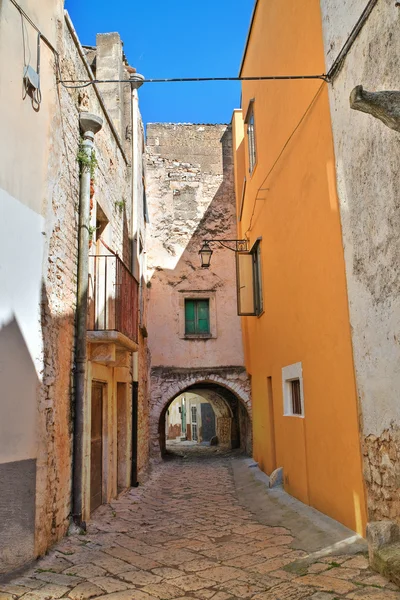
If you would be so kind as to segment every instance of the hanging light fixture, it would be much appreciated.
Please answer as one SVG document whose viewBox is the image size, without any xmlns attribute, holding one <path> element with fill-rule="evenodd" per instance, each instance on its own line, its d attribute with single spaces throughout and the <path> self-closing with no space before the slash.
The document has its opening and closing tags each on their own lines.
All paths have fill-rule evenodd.
<svg viewBox="0 0 400 600">
<path fill-rule="evenodd" d="M 236 239 L 218 239 L 214 240 L 203 240 L 203 244 L 199 252 L 201 259 L 201 267 L 206 268 L 210 268 L 211 258 L 213 251 L 210 246 L 211 243 L 216 243 L 225 248 L 237 253 L 238 252 L 246 252 L 248 249 L 248 241 L 245 239 L 238 240 Z M 234 247 L 233 247 L 229 244 L 234 244 Z"/>
<path fill-rule="evenodd" d="M 202 246 L 199 252 L 201 259 L 201 267 L 204 268 L 209 268 L 213 251 L 209 245 L 209 241 L 204 241 Z"/>
</svg>

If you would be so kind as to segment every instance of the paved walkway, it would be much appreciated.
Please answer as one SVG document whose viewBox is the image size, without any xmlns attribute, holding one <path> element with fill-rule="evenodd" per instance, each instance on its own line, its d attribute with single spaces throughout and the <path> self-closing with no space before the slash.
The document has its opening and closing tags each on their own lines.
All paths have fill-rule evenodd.
<svg viewBox="0 0 400 600">
<path fill-rule="evenodd" d="M 300 600 L 307 597 L 316 600 L 355 599 L 400 600 L 400 593 L 395 586 L 370 570 L 363 554 L 323 556 L 299 549 L 302 544 L 287 527 L 266 525 L 267 515 L 258 516 L 260 494 L 267 494 L 259 482 L 253 494 L 255 506 L 251 506 L 251 497 L 244 498 L 240 488 L 253 490 L 242 478 L 253 477 L 243 458 L 214 455 L 173 459 L 160 465 L 146 484 L 130 491 L 109 506 L 100 507 L 86 534 L 67 537 L 23 576 L 7 584 L 0 584 L 0 600 L 19 598 L 26 600 L 40 600 L 65 597 L 71 599 L 100 598 L 104 600 L 167 600 L 171 599 L 226 600 L 242 599 L 263 600 Z"/>
</svg>

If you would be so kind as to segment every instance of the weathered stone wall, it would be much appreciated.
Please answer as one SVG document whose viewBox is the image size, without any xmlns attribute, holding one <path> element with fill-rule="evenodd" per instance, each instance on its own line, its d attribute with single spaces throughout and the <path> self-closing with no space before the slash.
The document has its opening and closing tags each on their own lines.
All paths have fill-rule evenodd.
<svg viewBox="0 0 400 600">
<path fill-rule="evenodd" d="M 250 400 L 248 378 L 244 368 L 240 319 L 237 315 L 235 261 L 234 253 L 214 245 L 211 269 L 201 269 L 198 252 L 204 239 L 237 239 L 233 179 L 233 164 L 231 129 L 224 125 L 160 124 L 147 125 L 147 138 L 146 183 L 150 217 L 147 263 L 150 290 L 149 311 L 149 345 L 151 352 L 151 365 L 150 432 L 152 457 L 159 455 L 165 433 L 164 425 L 160 423 L 165 408 L 174 397 L 174 390 L 184 391 L 186 386 L 201 382 L 213 382 L 222 378 L 222 385 L 236 393 L 250 413 Z M 204 337 L 186 336 L 185 331 L 184 314 L 185 300 L 187 298 L 209 298 L 210 314 L 210 335 Z M 232 437 L 239 437 L 235 430 Z"/>
<path fill-rule="evenodd" d="M 183 367 L 244 365 L 240 319 L 237 315 L 234 253 L 215 245 L 211 269 L 201 269 L 198 251 L 204 238 L 213 239 L 218 238 L 233 239 L 237 238 L 233 181 L 231 130 L 223 125 L 196 125 L 148 124 L 147 129 L 147 174 L 146 179 L 150 218 L 147 263 L 150 286 L 149 335 L 153 366 L 164 365 Z M 214 294 L 215 306 L 210 305 L 215 330 L 211 339 L 186 339 L 182 330 L 183 300 L 186 294 L 194 291 Z"/>
<path fill-rule="evenodd" d="M 150 417 L 149 400 L 149 371 L 150 359 L 147 340 L 141 332 L 139 335 L 139 374 L 138 379 L 139 383 L 138 390 L 138 425 L 137 456 L 138 480 L 143 481 L 147 475 L 147 470 L 149 463 L 149 421 Z"/>
<path fill-rule="evenodd" d="M 59 87 L 51 125 L 49 142 L 51 150 L 48 168 L 48 188 L 44 210 L 46 217 L 46 251 L 43 265 L 42 326 L 44 344 L 43 377 L 39 398 L 39 452 L 37 464 L 37 510 L 36 514 L 37 542 L 36 553 L 41 554 L 52 543 L 64 535 L 69 524 L 71 501 L 73 409 L 74 404 L 73 389 L 77 258 L 78 254 L 79 165 L 77 159 L 80 138 L 79 123 L 79 111 L 82 107 L 104 118 L 103 130 L 96 137 L 95 143 L 98 166 L 95 176 L 95 202 L 98 198 L 110 221 L 110 238 L 106 241 L 122 256 L 129 257 L 129 245 L 123 244 L 127 234 L 129 213 L 121 212 L 115 203 L 122 198 L 129 200 L 127 163 L 105 118 L 104 112 L 94 91 L 69 90 Z M 87 74 L 76 46 L 65 23 L 59 22 L 58 48 L 61 56 L 61 70 L 66 79 L 86 79 Z"/>
<path fill-rule="evenodd" d="M 349 96 L 354 87 L 361 84 L 369 91 L 399 90 L 398 74 L 400 68 L 399 11 L 394 2 L 384 0 L 377 3 L 347 56 L 338 75 L 329 87 L 336 158 L 337 183 L 341 214 L 352 337 L 359 400 L 361 436 L 370 520 L 395 519 L 400 522 L 400 352 L 398 323 L 400 318 L 400 234 L 398 180 L 400 161 L 398 134 L 373 117 L 350 109 Z M 326 60 L 328 68 L 365 7 L 366 2 L 336 2 L 321 0 Z"/>
<path fill-rule="evenodd" d="M 28 219 L 10 220 L 8 229 L 27 227 L 24 243 L 13 256 L 12 271 L 7 267 L 4 285 L 25 302 L 25 316 L 20 319 L 15 307 L 10 306 L 22 324 L 22 329 L 8 329 L 33 362 L 30 369 L 37 373 L 36 377 L 31 376 L 25 354 L 23 361 L 16 350 L 11 357 L 14 382 L 23 381 L 26 389 L 19 389 L 18 398 L 25 403 L 33 435 L 20 436 L 16 448 L 23 451 L 21 466 L 34 464 L 35 477 L 27 482 L 26 489 L 30 491 L 33 509 L 26 507 L 26 516 L 32 512 L 34 522 L 28 531 L 25 521 L 10 525 L 14 538 L 21 537 L 22 544 L 0 549 L 0 572 L 7 571 L 46 551 L 49 546 L 65 534 L 70 523 L 72 492 L 72 446 L 73 442 L 75 322 L 78 249 L 79 177 L 78 153 L 80 140 L 79 115 L 83 109 L 103 118 L 103 128 L 95 137 L 97 164 L 91 221 L 95 226 L 97 202 L 109 221 L 104 239 L 108 246 L 130 266 L 132 250 L 132 180 L 139 178 L 141 187 L 143 167 L 141 159 L 132 166 L 132 127 L 120 129 L 123 133 L 120 139 L 107 110 L 93 86 L 82 89 L 68 89 L 56 84 L 54 56 L 46 47 L 42 53 L 42 104 L 38 114 L 33 111 L 28 97 L 20 108 L 21 84 L 18 80 L 18 95 L 14 100 L 12 87 L 3 113 L 14 128 L 9 140 L 14 139 L 20 160 L 11 178 L 10 168 L 0 171 L 0 184 L 8 180 L 31 182 L 32 190 L 26 201 Z M 88 79 L 89 74 L 81 55 L 85 53 L 76 41 L 62 14 L 60 2 L 51 12 L 47 4 L 44 17 L 38 22 L 59 53 L 62 79 Z M 148 463 L 148 355 L 145 337 L 141 334 L 139 369 L 139 451 L 140 467 L 144 472 Z M 128 83 L 120 106 L 125 124 L 130 120 L 130 87 Z M 20 280 L 26 287 L 22 297 L 12 283 L 11 273 L 19 274 Z M 116 462 L 113 448 L 109 453 L 114 473 L 110 476 L 116 487 Z M 16 409 L 19 414 L 9 413 L 7 419 L 25 421 L 24 411 Z M 0 462 L 16 461 L 21 457 L 4 456 L 0 442 Z M 10 108 L 15 104 L 21 124 L 20 131 Z M 21 140 L 30 152 L 27 157 L 17 149 Z M 20 269 L 22 255 L 30 272 L 25 275 Z M 93 243 L 91 252 L 109 253 L 106 247 L 102 250 Z M 8 514 L 3 495 L 0 516 Z M 20 189 L 19 203 L 25 203 L 25 189 Z M 12 7 L 15 12 L 20 34 L 20 14 Z M 7 22 L 2 20 L 1 26 L 8 35 Z M 21 113 L 27 111 L 27 128 Z M 35 7 L 25 6 L 36 17 Z M 38 291 L 33 282 L 37 270 Z M 48 29 L 50 21 L 54 27 L 54 33 Z M 38 132 L 30 124 L 38 122 Z M 4 518 L 0 536 L 7 524 Z M 141 131 L 141 123 L 136 123 L 137 131 Z M 142 148 L 143 138 L 136 141 Z M 9 145 L 8 152 L 13 152 L 13 146 Z M 36 149 L 36 154 L 32 153 L 32 144 Z M 6 541 L 11 536 L 5 531 Z M 15 467 L 11 471 L 15 479 Z"/>
</svg>

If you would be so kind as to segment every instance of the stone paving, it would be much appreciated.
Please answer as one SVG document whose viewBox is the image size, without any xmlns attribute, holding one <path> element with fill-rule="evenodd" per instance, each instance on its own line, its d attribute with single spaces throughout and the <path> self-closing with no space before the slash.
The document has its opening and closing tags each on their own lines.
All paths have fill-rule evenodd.
<svg viewBox="0 0 400 600">
<path fill-rule="evenodd" d="M 158 465 L 145 485 L 129 491 L 111 504 L 98 509 L 85 535 L 68 536 L 20 577 L 6 584 L 0 584 L 0 600 L 42 600 L 56 598 L 118 600 L 248 600 L 300 600 L 304 598 L 319 600 L 351 599 L 400 600 L 400 590 L 386 580 L 370 570 L 365 555 L 337 555 L 306 562 L 307 552 L 293 548 L 294 539 L 287 528 L 265 525 L 258 520 L 255 512 L 240 506 L 232 472 L 232 461 L 241 461 L 241 456 L 217 455 L 173 459 Z"/>
</svg>

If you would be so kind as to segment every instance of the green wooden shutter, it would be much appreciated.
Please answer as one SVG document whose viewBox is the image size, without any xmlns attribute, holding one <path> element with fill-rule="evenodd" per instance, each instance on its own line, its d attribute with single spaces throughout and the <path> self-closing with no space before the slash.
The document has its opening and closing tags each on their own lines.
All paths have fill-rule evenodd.
<svg viewBox="0 0 400 600">
<path fill-rule="evenodd" d="M 210 328 L 209 327 L 209 300 L 197 300 L 197 333 L 209 333 Z"/>
<path fill-rule="evenodd" d="M 195 301 L 191 300 L 185 300 L 185 334 L 192 334 L 196 333 L 195 320 Z"/>
</svg>

